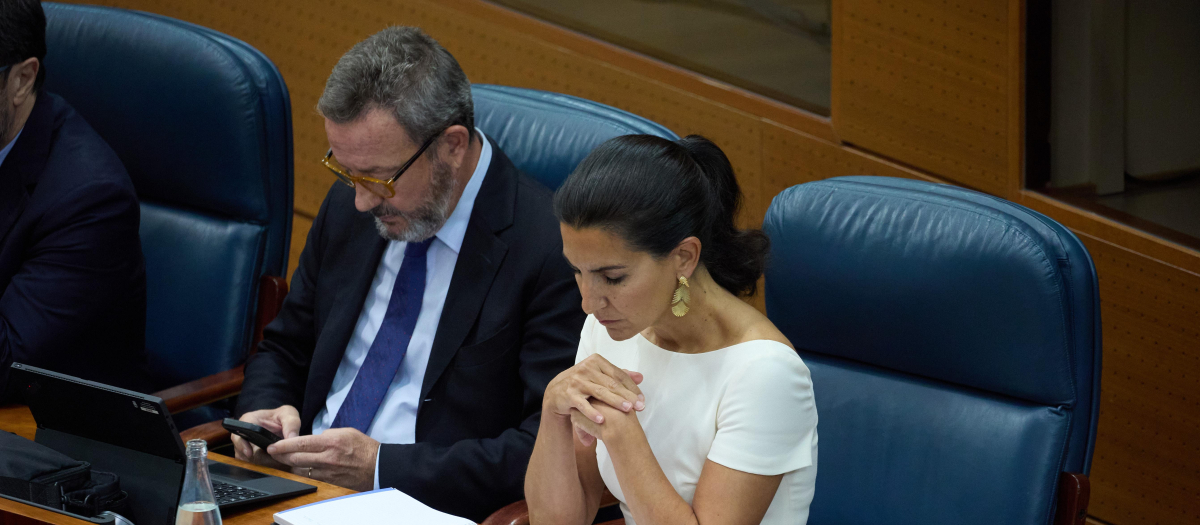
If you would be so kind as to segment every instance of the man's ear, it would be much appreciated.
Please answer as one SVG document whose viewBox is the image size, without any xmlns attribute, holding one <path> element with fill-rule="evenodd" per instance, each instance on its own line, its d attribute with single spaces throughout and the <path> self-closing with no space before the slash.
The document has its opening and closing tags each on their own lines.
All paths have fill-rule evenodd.
<svg viewBox="0 0 1200 525">
<path fill-rule="evenodd" d="M 11 70 L 7 72 L 9 76 L 7 81 L 11 84 L 14 84 L 14 88 L 11 92 L 13 98 L 11 102 L 18 107 L 25 104 L 29 97 L 37 95 L 34 89 L 40 68 L 40 62 L 37 58 L 31 57 L 12 66 Z"/>
<path fill-rule="evenodd" d="M 452 168 L 456 170 L 462 166 L 466 159 L 466 155 L 470 148 L 471 132 L 465 126 L 459 125 L 453 125 L 445 130 L 439 140 L 439 157 L 446 160 Z"/>
<path fill-rule="evenodd" d="M 700 256 L 702 248 L 700 240 L 694 236 L 686 238 L 680 242 L 672 253 L 672 257 L 675 259 L 676 269 L 679 275 L 690 278 L 698 265 L 700 261 Z"/>
</svg>

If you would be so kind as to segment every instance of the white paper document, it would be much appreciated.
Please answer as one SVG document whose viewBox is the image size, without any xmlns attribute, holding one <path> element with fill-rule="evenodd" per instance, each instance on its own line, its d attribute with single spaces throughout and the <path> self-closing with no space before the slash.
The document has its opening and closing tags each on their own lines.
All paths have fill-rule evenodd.
<svg viewBox="0 0 1200 525">
<path fill-rule="evenodd" d="M 335 525 L 351 523 L 390 525 L 407 525 L 411 524 L 432 525 L 476 525 L 472 521 L 434 510 L 411 497 L 393 488 L 370 491 L 314 503 L 274 514 L 274 522 L 280 525 Z"/>
</svg>

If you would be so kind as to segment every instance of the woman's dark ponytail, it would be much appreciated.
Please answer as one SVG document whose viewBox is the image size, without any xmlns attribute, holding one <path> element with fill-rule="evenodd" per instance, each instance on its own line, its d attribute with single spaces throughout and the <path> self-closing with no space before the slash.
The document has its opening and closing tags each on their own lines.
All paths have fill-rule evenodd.
<svg viewBox="0 0 1200 525">
<path fill-rule="evenodd" d="M 741 205 L 742 195 L 729 160 L 717 146 L 702 136 L 692 135 L 675 142 L 648 135 L 631 135 L 611 139 L 594 150 L 576 169 L 556 193 L 554 205 L 559 220 L 575 228 L 602 227 L 616 231 L 633 247 L 659 257 L 667 255 L 686 237 L 695 236 L 701 240 L 701 262 L 718 285 L 738 296 L 753 295 L 764 267 L 769 241 L 759 229 L 739 230 L 734 222 Z"/>
<path fill-rule="evenodd" d="M 720 212 L 712 214 L 710 249 L 702 249 L 701 259 L 707 269 L 717 283 L 736 295 L 753 295 L 756 291 L 757 281 L 763 273 L 770 241 L 760 229 L 739 230 L 735 224 L 743 199 L 732 165 L 722 150 L 709 140 L 699 135 L 690 135 L 676 142 L 687 150 L 707 179 L 716 208 Z"/>
</svg>

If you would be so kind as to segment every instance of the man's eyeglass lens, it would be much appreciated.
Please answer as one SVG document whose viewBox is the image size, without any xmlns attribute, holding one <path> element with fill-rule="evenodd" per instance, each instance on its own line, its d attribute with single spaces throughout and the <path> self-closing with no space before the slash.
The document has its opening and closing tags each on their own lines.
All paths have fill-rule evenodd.
<svg viewBox="0 0 1200 525">
<path fill-rule="evenodd" d="M 385 184 L 381 182 L 375 182 L 364 177 L 358 177 L 351 175 L 351 171 L 347 168 L 339 163 L 330 151 L 323 160 L 323 164 L 336 176 L 338 180 L 347 185 L 353 187 L 357 185 L 361 185 L 370 192 L 385 198 L 391 198 L 395 193 Z"/>
</svg>

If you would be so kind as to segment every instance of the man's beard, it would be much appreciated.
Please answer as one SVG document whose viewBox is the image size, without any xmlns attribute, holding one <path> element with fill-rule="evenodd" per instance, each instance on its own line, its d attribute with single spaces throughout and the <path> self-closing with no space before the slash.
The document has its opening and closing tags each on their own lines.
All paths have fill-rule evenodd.
<svg viewBox="0 0 1200 525">
<path fill-rule="evenodd" d="M 369 211 L 375 218 L 375 224 L 380 235 L 388 240 L 410 242 L 422 242 L 434 236 L 448 219 L 452 207 L 453 187 L 453 173 L 449 165 L 434 161 L 430 185 L 431 199 L 410 212 L 403 212 L 385 201 Z M 395 233 L 389 231 L 388 224 L 383 221 L 383 217 L 399 217 L 407 223 L 405 229 Z"/>
</svg>

